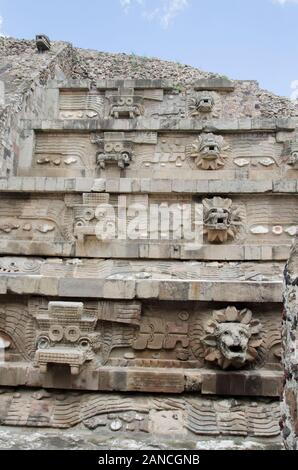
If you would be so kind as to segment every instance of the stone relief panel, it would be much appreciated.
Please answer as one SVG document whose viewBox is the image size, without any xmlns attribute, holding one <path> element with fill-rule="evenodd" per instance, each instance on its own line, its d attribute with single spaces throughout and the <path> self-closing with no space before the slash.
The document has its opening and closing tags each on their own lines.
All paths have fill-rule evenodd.
<svg viewBox="0 0 298 470">
<path fill-rule="evenodd" d="M 101 170 L 106 170 L 111 166 L 116 167 L 121 170 L 123 170 L 130 166 L 132 162 L 136 157 L 137 148 L 141 144 L 143 152 L 154 151 L 153 145 L 156 145 L 157 141 L 157 134 L 150 132 L 132 132 L 128 133 L 122 132 L 106 132 L 102 134 L 95 134 L 91 135 L 91 142 L 96 145 L 98 149 L 96 155 L 96 165 Z M 101 171 L 101 176 L 108 176 L 110 172 Z"/>
<path fill-rule="evenodd" d="M 204 256 L 212 257 L 213 246 L 218 245 L 217 256 L 226 259 L 234 259 L 234 250 L 224 249 L 230 245 L 245 246 L 247 259 L 254 259 L 255 253 L 251 247 L 251 254 L 247 251 L 249 246 L 269 249 L 280 246 L 289 247 L 297 232 L 298 220 L 298 208 L 295 196 L 268 196 L 258 197 L 248 196 L 228 198 L 215 197 L 211 198 L 193 197 L 189 195 L 157 195 L 135 194 L 121 195 L 105 193 L 85 193 L 61 196 L 32 195 L 24 197 L 8 195 L 2 200 L 0 215 L 0 249 L 2 253 L 39 255 L 43 256 L 67 254 L 69 256 L 136 258 L 186 258 L 199 259 Z"/>
<path fill-rule="evenodd" d="M 139 332 L 132 344 L 136 364 L 142 366 L 153 366 L 155 360 L 156 367 L 181 367 L 197 368 L 197 367 L 234 370 L 242 368 L 251 369 L 263 367 L 267 361 L 279 369 L 280 347 L 279 318 L 270 313 L 267 308 L 267 317 L 259 311 L 253 313 L 247 309 L 238 310 L 233 306 L 228 307 L 222 311 L 213 311 L 206 305 L 201 307 L 197 304 L 181 305 L 181 309 L 170 302 L 169 313 L 161 312 L 161 305 L 143 305 L 143 316 Z M 115 363 L 115 359 L 111 362 Z"/>
<path fill-rule="evenodd" d="M 210 304 L 194 302 L 169 302 L 165 305 L 161 302 L 118 301 L 49 301 L 45 298 L 33 298 L 22 303 L 9 300 L 1 304 L 0 329 L 1 344 L 5 351 L 6 360 L 29 363 L 34 367 L 38 368 L 41 374 L 46 374 L 57 367 L 65 366 L 65 372 L 76 376 L 86 369 L 95 370 L 101 367 L 145 368 L 212 369 L 216 370 L 263 369 L 280 370 L 280 316 L 276 310 L 278 306 L 273 307 L 269 305 L 256 306 L 251 310 L 247 308 L 240 309 L 232 305 L 216 310 Z"/>
<path fill-rule="evenodd" d="M 156 117 L 170 115 L 184 115 L 185 98 L 181 100 L 178 92 L 174 89 L 170 87 L 166 89 L 156 87 L 142 88 L 132 86 L 127 82 L 119 80 L 110 86 L 104 84 L 98 88 L 94 85 L 91 90 L 61 89 L 59 103 L 59 118 L 64 119 L 123 119 L 135 119 L 141 117 Z M 175 97 L 175 103 L 172 102 Z"/>
<path fill-rule="evenodd" d="M 216 400 L 199 396 L 191 397 L 187 396 L 171 398 L 158 395 L 151 396 L 147 395 L 130 397 L 126 394 L 85 393 L 69 395 L 54 391 L 50 392 L 42 389 L 35 391 L 4 390 L 0 396 L 0 419 L 3 424 L 9 426 L 33 426 L 63 429 L 71 428 L 79 424 L 90 430 L 100 430 L 115 437 L 124 433 L 150 433 L 154 436 L 175 436 L 181 440 L 202 435 L 213 436 L 270 437 L 279 436 L 280 432 L 278 424 L 280 413 L 278 400 L 256 400 L 252 402 L 245 399 L 226 399 Z"/>
<path fill-rule="evenodd" d="M 70 90 L 60 90 L 59 97 L 59 119 L 91 119 L 98 118 L 102 117 L 104 110 L 104 98 L 99 94 L 95 88 L 89 90 L 78 90 L 74 91 Z"/>
<path fill-rule="evenodd" d="M 14 254 L 19 254 L 20 249 L 26 251 L 26 247 L 38 247 L 39 253 L 52 251 L 53 253 L 57 252 L 57 246 L 69 245 L 73 240 L 73 232 L 71 226 L 71 215 L 65 205 L 63 196 L 47 196 L 42 195 L 38 196 L 18 195 L 14 197 L 8 196 L 2 199 L 0 213 L 0 237 L 2 248 L 5 243 L 9 250 L 14 250 Z M 14 270 L 13 265 L 7 269 Z M 20 244 L 18 249 L 14 243 Z M 30 255 L 30 249 L 25 253 Z M 30 260 L 27 265 L 30 266 Z"/>
<path fill-rule="evenodd" d="M 181 262 L 156 260 L 146 260 L 146 270 L 144 270 L 144 262 L 140 260 L 126 260 L 80 259 L 42 258 L 1 256 L 0 261 L 0 276 L 25 276 L 38 275 L 48 277 L 69 277 L 105 279 L 135 279 L 170 280 L 174 279 L 183 280 L 198 280 L 202 278 L 207 280 L 240 281 L 252 280 L 254 281 L 283 280 L 284 262 L 274 262 L 269 264 L 265 262 L 227 262 L 211 261 L 207 262 L 185 261 Z"/>
<path fill-rule="evenodd" d="M 72 131 L 66 132 L 61 130 L 53 132 L 36 131 L 34 137 L 32 132 L 32 145 L 22 141 L 18 167 L 18 176 L 78 177 L 79 176 L 117 178 L 188 179 L 211 180 L 215 179 L 228 180 L 240 179 L 247 180 L 265 180 L 269 178 L 295 178 L 295 151 L 291 152 L 289 146 L 277 141 L 274 133 L 253 132 L 249 133 L 216 133 L 212 132 L 188 133 L 160 131 L 156 132 L 137 131 L 85 132 L 76 133 Z"/>
<path fill-rule="evenodd" d="M 217 134 L 204 132 L 200 134 L 170 134 L 166 133 L 159 134 L 158 142 L 154 154 L 145 154 L 137 155 L 135 162 L 131 166 L 128 175 L 136 177 L 138 173 L 148 177 L 155 177 L 157 171 L 160 178 L 168 178 L 169 170 L 172 177 L 190 179 L 194 178 L 203 179 L 239 179 L 237 178 L 258 180 L 270 177 L 278 177 L 283 173 L 285 166 L 281 158 L 283 145 L 277 142 L 274 134 L 255 133 L 249 134 Z"/>
<path fill-rule="evenodd" d="M 173 117 L 198 119 L 202 121 L 209 119 L 243 117 L 252 117 L 259 114 L 256 102 L 250 97 L 243 95 L 240 107 L 239 98 L 239 93 L 235 93 L 233 84 L 225 86 L 215 84 L 215 81 L 208 80 L 200 84 L 196 83 L 187 87 L 164 80 L 148 80 L 144 81 L 128 80 L 102 80 L 96 83 L 89 84 L 89 89 L 79 85 L 68 87 L 66 83 L 64 87 L 60 89 L 60 118 L 67 119 L 91 119 L 112 117 L 114 119 L 131 119 L 143 116 L 157 118 Z"/>
<path fill-rule="evenodd" d="M 95 175 L 96 162 L 96 158 L 93 147 L 88 134 L 64 133 L 49 133 L 37 132 L 35 136 L 35 145 L 33 150 L 32 167 L 29 173 L 33 176 L 45 175 L 50 176 L 86 176 L 91 174 Z"/>
</svg>

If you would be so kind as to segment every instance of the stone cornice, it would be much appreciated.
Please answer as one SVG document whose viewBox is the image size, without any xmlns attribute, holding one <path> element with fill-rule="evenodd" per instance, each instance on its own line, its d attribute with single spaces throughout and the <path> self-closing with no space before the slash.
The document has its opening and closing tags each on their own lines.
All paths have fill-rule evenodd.
<svg viewBox="0 0 298 470">
<path fill-rule="evenodd" d="M 261 180 L 257 181 L 245 180 L 221 180 L 173 179 L 125 178 L 112 179 L 81 177 L 13 177 L 4 178 L 0 178 L 0 193 L 14 193 L 23 192 L 34 193 L 38 192 L 49 193 L 53 192 L 58 193 L 106 192 L 118 194 L 133 193 L 148 194 L 155 193 L 206 194 L 257 194 L 261 193 L 272 194 L 298 194 L 298 179 L 293 179 Z"/>
<path fill-rule="evenodd" d="M 281 131 L 292 132 L 296 129 L 296 124 L 294 118 L 246 118 L 233 120 L 223 119 L 203 121 L 191 118 L 182 119 L 177 117 L 167 118 L 148 118 L 140 117 L 135 119 L 71 119 L 65 120 L 61 119 L 51 120 L 23 120 L 24 129 L 40 131 L 63 131 L 68 130 L 85 132 L 96 131 L 154 131 L 167 132 L 171 131 L 192 132 L 205 132 L 226 133 L 249 132 L 253 131 L 260 132 L 277 132 Z"/>
</svg>

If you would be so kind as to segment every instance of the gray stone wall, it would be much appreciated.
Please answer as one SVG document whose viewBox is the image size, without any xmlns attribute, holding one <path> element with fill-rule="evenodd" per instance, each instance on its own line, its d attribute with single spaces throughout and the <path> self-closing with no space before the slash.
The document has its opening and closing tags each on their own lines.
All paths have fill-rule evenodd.
<svg viewBox="0 0 298 470">
<path fill-rule="evenodd" d="M 298 400 L 298 331 L 297 327 L 298 319 L 298 241 L 297 239 L 285 270 L 285 288 L 284 299 L 285 301 L 282 334 L 283 334 L 283 361 L 285 373 L 283 398 L 282 405 L 282 418 L 281 423 L 282 433 L 286 448 L 294 450 L 297 450 L 298 438 L 298 418 L 297 414 Z"/>
<path fill-rule="evenodd" d="M 56 77 L 64 78 L 65 74 L 69 74 L 72 68 L 73 59 L 72 46 L 66 43 L 60 42 L 54 43 L 51 51 L 43 54 L 38 53 L 34 41 L 22 40 L 17 40 L 10 38 L 0 38 L 0 78 L 5 94 L 4 101 L 0 107 L 0 177 L 6 177 L 12 175 L 14 162 L 19 153 L 20 120 L 30 113 L 33 117 L 39 115 L 44 105 L 42 96 L 41 87 L 45 85 L 49 79 Z"/>
<path fill-rule="evenodd" d="M 27 386 L 86 390 L 174 393 L 201 393 L 207 396 L 244 397 L 235 419 L 239 435 L 276 436 L 278 432 L 279 399 L 283 374 L 280 362 L 282 273 L 298 223 L 297 207 L 298 177 L 297 104 L 260 89 L 256 81 L 235 81 L 183 65 L 150 58 L 77 49 L 67 43 L 53 42 L 50 52 L 38 53 L 34 41 L 0 38 L 0 77 L 5 89 L 5 100 L 0 110 L 0 295 L 0 326 L 8 359 L 0 374 L 0 386 Z M 115 206 L 119 196 L 127 198 L 130 203 L 203 203 L 205 214 L 205 242 L 197 248 L 170 242 L 100 242 L 95 236 L 95 207 L 106 201 Z M 35 355 L 37 332 L 49 329 L 52 317 L 71 311 L 82 325 L 84 318 L 97 318 L 105 347 L 115 337 L 123 351 L 115 352 L 108 348 L 102 364 L 82 353 L 85 363 L 94 360 L 93 368 L 72 366 L 73 376 L 51 370 L 52 362 L 40 351 Z M 293 450 L 297 445 L 297 242 L 286 269 L 285 312 L 283 320 L 285 383 L 281 425 L 286 447 Z M 237 349 L 238 333 L 247 331 L 245 367 L 237 369 L 240 364 L 225 356 L 224 330 L 219 323 L 232 323 L 231 336 Z M 196 398 L 193 406 L 183 401 L 190 423 L 198 413 L 193 434 L 206 433 L 203 417 L 207 405 Z M 208 412 L 216 424 L 209 432 L 220 435 L 227 425 L 221 423 L 223 409 L 230 415 L 230 402 L 223 404 L 215 398 L 215 408 L 208 402 Z M 61 357 L 52 350 L 50 358 L 67 365 L 73 352 L 68 344 Z M 165 398 L 160 409 L 170 411 L 169 429 L 178 415 Z M 128 151 L 129 161 L 117 160 L 113 152 L 119 145 Z M 230 231 L 222 233 L 222 216 L 225 211 L 231 215 Z M 198 106 L 204 92 L 212 104 L 211 109 L 202 111 Z M 259 409 L 249 397 L 268 399 L 268 406 Z M 218 148 L 216 159 L 205 159 L 201 150 L 208 146 L 211 155 Z M 22 411 L 27 392 L 21 392 L 16 406 Z M 128 103 L 123 117 L 120 100 L 122 91 Z M 191 427 L 178 419 L 177 430 Z M 97 334 L 90 332 L 97 355 Z M 30 423 L 30 417 L 21 415 L 22 424 Z M 155 340 L 148 347 L 150 327 Z M 5 415 L 0 421 L 17 425 Z M 154 407 L 150 402 L 144 411 L 148 414 Z M 120 409 L 117 421 L 126 422 Z M 208 220 L 214 208 L 218 218 Z M 155 433 L 155 418 L 148 421 Z M 3 399 L 11 398 L 6 390 Z M 75 424 L 85 420 L 83 414 Z"/>
</svg>

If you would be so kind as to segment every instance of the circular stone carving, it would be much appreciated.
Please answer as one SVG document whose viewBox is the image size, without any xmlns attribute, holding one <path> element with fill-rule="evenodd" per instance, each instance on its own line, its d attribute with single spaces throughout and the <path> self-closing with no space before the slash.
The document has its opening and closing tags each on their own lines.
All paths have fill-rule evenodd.
<svg viewBox="0 0 298 470">
<path fill-rule="evenodd" d="M 50 346 L 50 341 L 48 337 L 44 336 L 43 336 L 38 339 L 37 346 L 38 349 L 48 349 Z"/>
<path fill-rule="evenodd" d="M 62 341 L 64 335 L 64 331 L 62 326 L 60 325 L 52 325 L 50 328 L 49 332 L 49 336 L 50 340 L 54 342 L 58 342 Z"/>
<path fill-rule="evenodd" d="M 81 338 L 79 342 L 79 348 L 83 351 L 87 351 L 91 350 L 91 343 L 89 339 L 87 338 Z"/>
<path fill-rule="evenodd" d="M 186 311 L 182 311 L 178 314 L 178 318 L 182 321 L 188 321 L 189 317 L 189 313 Z"/>
<path fill-rule="evenodd" d="M 75 342 L 80 338 L 81 334 L 79 327 L 71 325 L 65 328 L 65 339 L 69 341 L 74 343 Z"/>
</svg>

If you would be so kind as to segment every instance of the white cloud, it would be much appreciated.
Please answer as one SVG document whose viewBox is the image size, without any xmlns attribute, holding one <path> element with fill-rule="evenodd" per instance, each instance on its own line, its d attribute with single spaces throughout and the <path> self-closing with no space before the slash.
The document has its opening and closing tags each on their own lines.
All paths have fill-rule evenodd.
<svg viewBox="0 0 298 470">
<path fill-rule="evenodd" d="M 142 5 L 143 5 L 144 1 L 145 0 L 120 0 L 120 3 L 121 7 L 125 10 L 123 11 L 128 12 L 129 8 L 135 5 L 133 4 Z"/>
<path fill-rule="evenodd" d="M 281 5 L 286 5 L 284 4 L 291 3 L 298 4 L 298 0 L 273 0 L 274 3 L 277 3 Z"/>
<path fill-rule="evenodd" d="M 173 21 L 185 8 L 189 6 L 191 0 L 149 0 L 129 0 L 120 0 L 120 4 L 126 13 L 133 7 L 137 7 L 141 8 L 141 13 L 143 17 L 150 21 L 154 20 L 158 20 L 163 28 L 167 29 Z"/>
<path fill-rule="evenodd" d="M 161 23 L 166 29 L 169 25 L 177 15 L 181 12 L 189 5 L 189 1 L 187 0 L 169 0 L 163 3 L 165 3 L 165 4 L 163 8 L 163 14 L 161 18 Z"/>
<path fill-rule="evenodd" d="M 3 37 L 3 33 L 2 29 L 3 23 L 3 18 L 4 17 L 0 16 L 0 37 Z"/>
</svg>

